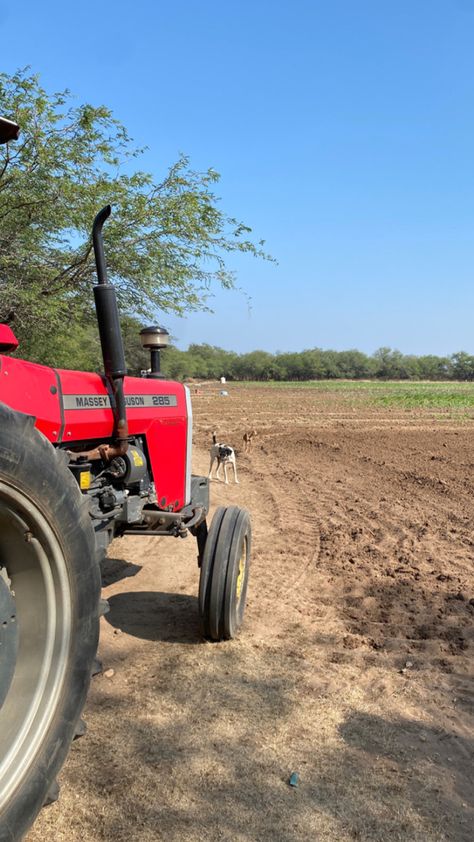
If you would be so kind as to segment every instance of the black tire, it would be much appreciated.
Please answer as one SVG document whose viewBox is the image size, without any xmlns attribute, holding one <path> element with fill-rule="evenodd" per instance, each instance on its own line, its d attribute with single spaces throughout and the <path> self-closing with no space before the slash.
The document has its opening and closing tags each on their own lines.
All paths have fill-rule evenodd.
<svg viewBox="0 0 474 842">
<path fill-rule="evenodd" d="M 80 715 L 86 697 L 98 641 L 98 609 L 100 590 L 100 573 L 96 562 L 94 537 L 86 503 L 63 457 L 34 427 L 33 420 L 0 404 L 0 587 L 5 599 L 12 597 L 14 608 L 11 618 L 0 618 L 4 632 L 10 636 L 10 654 L 14 652 L 14 670 L 11 682 L 8 669 L 0 656 L 0 687 L 3 679 L 4 701 L 0 709 L 0 842 L 16 842 L 27 832 L 44 802 L 53 799 L 56 778 L 77 730 L 81 730 Z"/>
<path fill-rule="evenodd" d="M 218 508 L 211 523 L 204 551 L 200 576 L 199 599 L 199 607 L 203 636 L 215 641 L 235 638 L 242 624 L 247 594 L 251 546 L 251 527 L 249 514 L 246 510 L 233 506 Z"/>
</svg>

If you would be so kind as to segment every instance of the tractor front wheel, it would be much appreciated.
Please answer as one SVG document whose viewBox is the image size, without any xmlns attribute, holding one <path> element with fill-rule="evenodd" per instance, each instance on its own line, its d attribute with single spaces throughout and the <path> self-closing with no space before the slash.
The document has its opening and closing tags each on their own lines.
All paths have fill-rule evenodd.
<svg viewBox="0 0 474 842">
<path fill-rule="evenodd" d="M 199 606 L 203 635 L 208 638 L 215 641 L 234 638 L 242 625 L 247 592 L 251 545 L 251 526 L 248 512 L 235 506 L 218 508 L 211 523 L 204 550 L 201 567 L 199 594 Z"/>
<path fill-rule="evenodd" d="M 80 714 L 85 700 L 98 639 L 99 570 L 95 558 L 94 538 L 85 502 L 63 458 L 35 428 L 31 418 L 14 412 L 0 403 L 0 842 L 14 842 L 22 838 L 44 803 L 54 799 L 55 781 L 73 739 L 80 729 Z"/>
</svg>

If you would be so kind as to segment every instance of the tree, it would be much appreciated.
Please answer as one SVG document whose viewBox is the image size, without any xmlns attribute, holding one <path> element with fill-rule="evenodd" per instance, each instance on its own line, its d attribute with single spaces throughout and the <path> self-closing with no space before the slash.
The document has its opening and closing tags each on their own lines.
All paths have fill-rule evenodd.
<svg viewBox="0 0 474 842">
<path fill-rule="evenodd" d="M 419 377 L 424 380 L 443 380 L 452 379 L 453 375 L 451 361 L 448 357 L 440 357 L 433 355 L 424 355 L 417 358 L 417 372 Z"/>
<path fill-rule="evenodd" d="M 375 377 L 382 379 L 408 379 L 409 375 L 406 364 L 406 360 L 401 352 L 387 347 L 382 347 L 373 353 L 373 358 L 375 362 Z"/>
<path fill-rule="evenodd" d="M 187 356 L 191 364 L 191 369 L 195 377 L 203 379 L 218 379 L 221 375 L 228 376 L 231 364 L 231 360 L 236 355 L 219 348 L 205 343 L 203 344 L 191 344 L 188 349 Z"/>
<path fill-rule="evenodd" d="M 234 283 L 234 275 L 226 268 L 225 255 L 236 251 L 266 258 L 262 240 L 256 244 L 249 238 L 252 229 L 221 211 L 218 198 L 213 191 L 220 177 L 214 169 L 196 173 L 186 156 L 180 156 L 159 181 L 149 173 L 134 168 L 141 151 L 135 148 L 126 130 L 105 106 L 74 105 L 69 92 L 47 94 L 36 77 L 27 70 L 12 75 L 0 74 L 0 113 L 21 125 L 20 140 L 0 148 L 0 320 L 12 324 L 21 339 L 23 356 L 46 346 L 60 364 L 67 354 L 58 338 L 67 323 L 69 335 L 91 321 L 91 285 L 96 278 L 90 239 L 91 222 L 99 209 L 110 202 L 114 213 L 104 230 L 109 276 L 116 284 L 121 312 L 155 318 L 157 311 L 179 313 L 206 308 L 210 289 L 214 281 L 230 289 Z"/>
<path fill-rule="evenodd" d="M 373 372 L 373 365 L 367 355 L 355 349 L 346 351 L 338 352 L 337 357 L 339 372 L 339 376 L 350 379 L 356 379 L 367 378 L 371 376 Z"/>
<path fill-rule="evenodd" d="M 474 380 L 474 357 L 463 351 L 459 351 L 451 356 L 452 375 L 454 379 L 458 380 L 467 381 Z"/>
<path fill-rule="evenodd" d="M 268 381 L 274 379 L 277 372 L 277 368 L 275 364 L 273 355 L 268 352 L 261 350 L 254 350 L 256 351 L 241 355 L 234 363 L 232 371 L 236 379 Z"/>
</svg>

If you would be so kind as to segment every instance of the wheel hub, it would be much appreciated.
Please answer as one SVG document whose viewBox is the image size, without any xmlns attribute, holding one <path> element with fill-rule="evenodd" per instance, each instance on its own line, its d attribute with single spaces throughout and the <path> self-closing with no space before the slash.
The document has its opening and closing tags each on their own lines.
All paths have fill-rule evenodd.
<svg viewBox="0 0 474 842">
<path fill-rule="evenodd" d="M 15 601 L 12 594 L 4 571 L 0 567 L 0 709 L 6 697 L 14 674 L 18 648 L 18 625 L 16 621 L 16 610 Z"/>
<path fill-rule="evenodd" d="M 245 570 L 246 562 L 246 545 L 244 541 L 244 545 L 242 549 L 242 553 L 239 562 L 239 569 L 237 577 L 236 586 L 236 599 L 239 600 L 241 596 L 244 579 Z"/>
</svg>

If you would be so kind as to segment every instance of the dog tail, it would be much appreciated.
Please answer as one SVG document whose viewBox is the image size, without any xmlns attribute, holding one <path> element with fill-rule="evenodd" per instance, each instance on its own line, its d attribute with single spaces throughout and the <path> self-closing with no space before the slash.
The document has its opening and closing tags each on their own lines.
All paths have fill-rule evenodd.
<svg viewBox="0 0 474 842">
<path fill-rule="evenodd" d="M 213 432 L 212 436 L 213 442 L 214 445 L 218 443 L 217 442 L 216 432 Z"/>
</svg>

